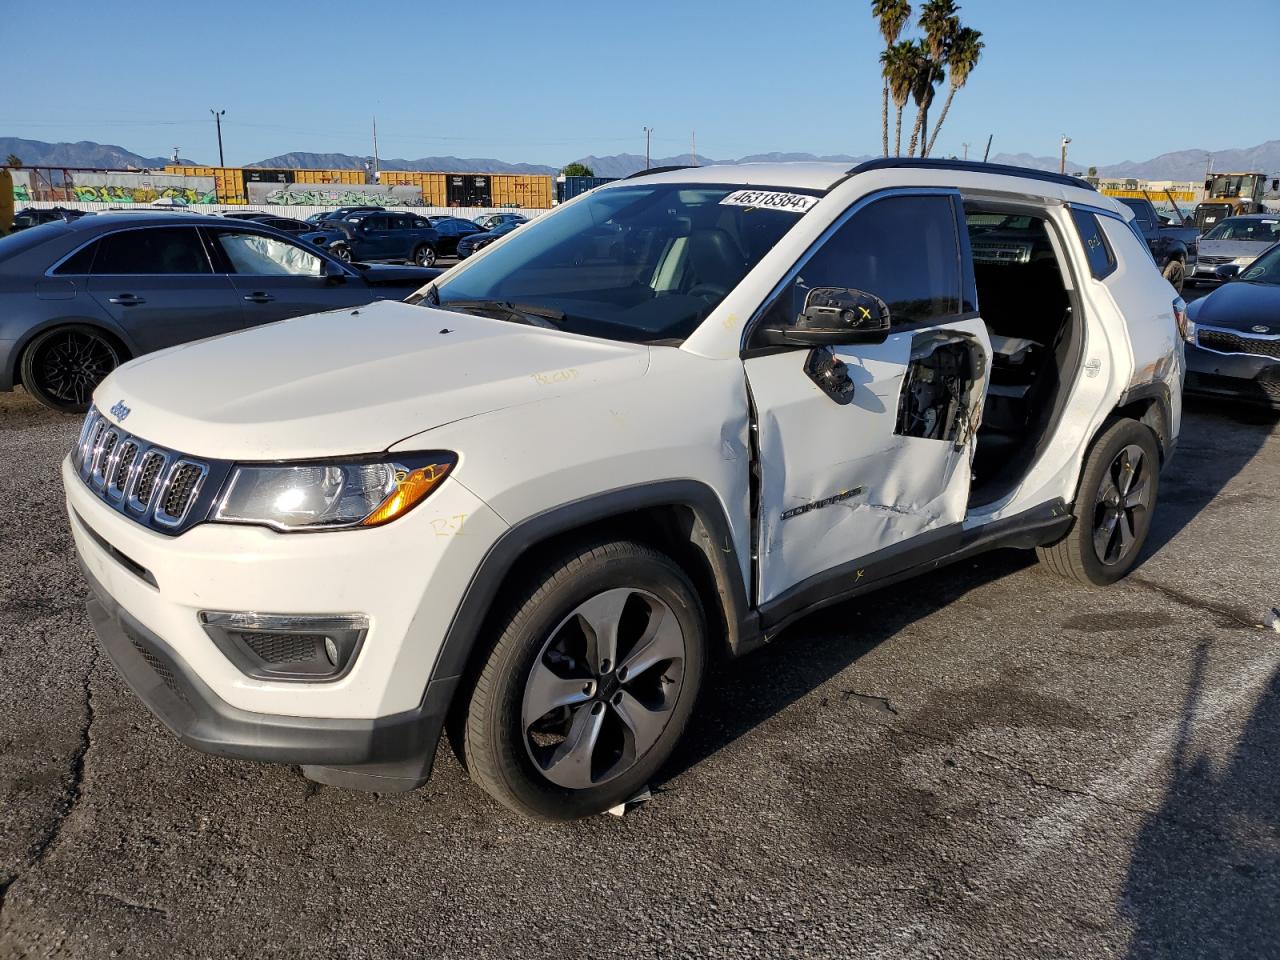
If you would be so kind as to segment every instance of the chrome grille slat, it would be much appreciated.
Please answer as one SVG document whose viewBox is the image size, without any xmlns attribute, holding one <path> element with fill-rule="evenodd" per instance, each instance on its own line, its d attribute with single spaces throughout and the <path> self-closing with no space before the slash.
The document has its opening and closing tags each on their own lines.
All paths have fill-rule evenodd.
<svg viewBox="0 0 1280 960">
<path fill-rule="evenodd" d="M 90 409 L 72 458 L 82 480 L 97 497 L 140 523 L 165 531 L 176 531 L 188 520 L 210 473 L 209 463 L 155 446 L 115 425 L 95 409 Z"/>
</svg>

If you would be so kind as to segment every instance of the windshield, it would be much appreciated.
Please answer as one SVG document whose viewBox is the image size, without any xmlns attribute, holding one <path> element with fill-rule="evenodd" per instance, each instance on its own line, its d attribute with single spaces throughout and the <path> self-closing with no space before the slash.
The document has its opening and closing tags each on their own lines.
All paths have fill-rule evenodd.
<svg viewBox="0 0 1280 960">
<path fill-rule="evenodd" d="M 1266 251 L 1255 260 L 1252 265 L 1239 276 L 1241 280 L 1246 281 L 1280 285 L 1280 243 Z"/>
<path fill-rule="evenodd" d="M 473 307 L 477 301 L 505 303 L 553 317 L 558 329 L 611 339 L 638 342 L 684 340 L 816 201 L 812 192 L 743 189 L 740 185 L 639 184 L 599 190 L 568 206 L 523 225 L 473 265 L 438 285 L 440 305 L 464 301 Z"/>
<path fill-rule="evenodd" d="M 1261 178 L 1257 175 L 1219 175 L 1212 178 L 1208 195 L 1217 197 L 1226 196 L 1234 196 L 1251 197 Z"/>
<path fill-rule="evenodd" d="M 1274 242 L 1280 239 L 1280 218 L 1229 218 L 1216 225 L 1204 236 L 1204 240 L 1238 240 L 1264 242 Z"/>
</svg>

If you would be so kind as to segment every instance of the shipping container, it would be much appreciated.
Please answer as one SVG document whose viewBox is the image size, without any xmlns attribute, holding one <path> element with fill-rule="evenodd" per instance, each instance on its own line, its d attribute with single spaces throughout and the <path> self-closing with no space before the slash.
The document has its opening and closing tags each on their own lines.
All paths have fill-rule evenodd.
<svg viewBox="0 0 1280 960">
<path fill-rule="evenodd" d="M 553 205 L 552 180 L 549 175 L 495 174 L 491 176 L 491 206 L 532 209 L 548 209 Z"/>
<path fill-rule="evenodd" d="M 298 183 L 319 184 L 335 184 L 362 185 L 366 183 L 366 171 L 362 169 L 300 169 L 294 171 L 294 182 Z"/>
<path fill-rule="evenodd" d="M 213 177 L 218 202 L 224 204 L 243 204 L 247 203 L 242 170 L 237 168 L 185 165 L 166 165 L 165 173 L 199 177 Z"/>
<path fill-rule="evenodd" d="M 577 176 L 560 177 L 556 183 L 556 197 L 558 203 L 562 203 L 603 184 L 614 182 L 617 178 Z"/>
<path fill-rule="evenodd" d="M 447 206 L 446 174 L 441 173 L 414 171 L 394 171 L 382 170 L 379 176 L 379 183 L 389 186 L 414 186 L 419 187 L 424 205 L 442 207 Z"/>
<path fill-rule="evenodd" d="M 447 174 L 446 181 L 447 204 L 451 207 L 492 207 L 491 176 L 484 174 L 465 173 L 467 174 Z"/>
</svg>

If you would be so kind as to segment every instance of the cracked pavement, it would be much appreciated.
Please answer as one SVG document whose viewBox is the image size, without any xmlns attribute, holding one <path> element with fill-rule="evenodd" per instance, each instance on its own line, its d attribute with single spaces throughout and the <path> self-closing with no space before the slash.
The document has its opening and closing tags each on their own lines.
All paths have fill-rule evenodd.
<svg viewBox="0 0 1280 960">
<path fill-rule="evenodd" d="M 0 730 L 0 957 L 654 957 L 1275 957 L 1280 934 L 1280 635 L 1262 626 L 1280 596 L 1280 428 L 1270 415 L 1192 403 L 1142 566 L 1121 585 L 1092 591 L 1055 581 L 1020 552 L 990 553 L 806 619 L 754 655 L 715 671 L 686 743 L 648 801 L 626 815 L 552 827 L 527 825 L 486 800 L 443 747 L 432 783 L 416 793 L 378 797 L 314 785 L 292 770 L 194 754 L 163 731 L 96 653 L 59 497 L 57 465 L 79 422 L 45 412 L 20 395 L 0 395 L 0 542 L 0 703 L 6 723 Z"/>
</svg>

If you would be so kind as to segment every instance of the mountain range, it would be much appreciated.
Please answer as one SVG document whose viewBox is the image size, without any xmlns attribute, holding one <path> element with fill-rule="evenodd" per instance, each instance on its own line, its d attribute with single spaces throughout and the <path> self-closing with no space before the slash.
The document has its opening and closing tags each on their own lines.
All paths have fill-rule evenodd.
<svg viewBox="0 0 1280 960">
<path fill-rule="evenodd" d="M 173 161 L 162 157 L 144 157 L 119 146 L 85 141 L 74 143 L 53 143 L 0 136 L 0 156 L 17 155 L 25 165 L 112 168 L 158 168 Z M 1209 150 L 1187 149 L 1163 154 L 1143 161 L 1127 161 L 1097 166 L 1099 176 L 1199 182 L 1204 177 Z M 440 156 L 414 159 L 380 159 L 382 169 L 539 174 L 555 174 L 559 168 L 541 164 L 515 163 L 489 158 L 467 158 Z M 1280 174 L 1280 140 L 1273 140 L 1248 148 L 1213 151 L 1213 169 L 1220 171 L 1264 171 L 1274 176 Z M 333 153 L 290 152 L 245 165 L 253 167 L 342 169 L 363 169 L 372 157 Z M 870 155 L 815 155 L 808 153 L 763 153 L 728 160 L 697 156 L 697 164 L 825 160 L 853 164 L 873 157 Z M 646 168 L 642 155 L 624 153 L 605 156 L 588 156 L 579 159 L 601 177 L 623 177 Z M 1058 157 L 1000 153 L 991 157 L 992 161 L 1049 170 L 1059 169 Z M 651 166 L 683 165 L 690 163 L 690 154 L 651 159 Z M 1090 165 L 1069 157 L 1068 169 L 1074 173 L 1088 170 Z M 198 162 L 182 158 L 182 165 Z"/>
</svg>

